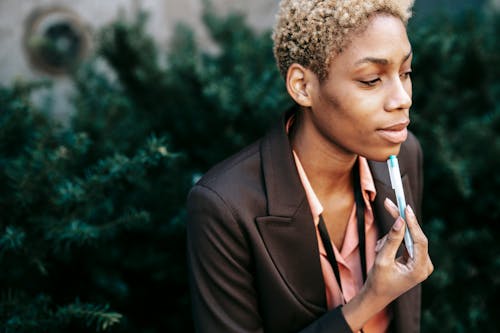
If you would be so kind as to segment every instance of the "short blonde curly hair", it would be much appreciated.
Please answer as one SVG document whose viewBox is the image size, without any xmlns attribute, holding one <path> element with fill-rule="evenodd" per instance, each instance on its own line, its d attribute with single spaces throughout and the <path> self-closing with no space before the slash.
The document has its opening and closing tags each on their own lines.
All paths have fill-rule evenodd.
<svg viewBox="0 0 500 333">
<path fill-rule="evenodd" d="M 368 24 L 370 17 L 379 12 L 400 18 L 405 25 L 411 16 L 411 10 L 414 0 L 281 0 L 272 37 L 274 44 L 273 51 L 281 74 L 286 78 L 287 70 L 293 63 L 297 63 L 311 70 L 322 80 L 328 77 L 328 69 L 331 59 L 340 53 L 349 43 L 354 33 L 363 31 Z"/>
</svg>

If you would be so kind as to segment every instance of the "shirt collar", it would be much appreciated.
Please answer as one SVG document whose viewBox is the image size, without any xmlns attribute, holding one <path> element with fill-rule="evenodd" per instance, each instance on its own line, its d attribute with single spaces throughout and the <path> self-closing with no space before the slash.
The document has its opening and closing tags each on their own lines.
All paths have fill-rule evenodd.
<svg viewBox="0 0 500 333">
<path fill-rule="evenodd" d="M 376 195 L 376 190 L 374 182 L 371 171 L 369 167 L 367 159 L 364 157 L 360 156 L 358 157 L 360 172 L 360 177 L 361 187 L 364 195 L 368 196 L 369 201 L 374 202 Z"/>
</svg>

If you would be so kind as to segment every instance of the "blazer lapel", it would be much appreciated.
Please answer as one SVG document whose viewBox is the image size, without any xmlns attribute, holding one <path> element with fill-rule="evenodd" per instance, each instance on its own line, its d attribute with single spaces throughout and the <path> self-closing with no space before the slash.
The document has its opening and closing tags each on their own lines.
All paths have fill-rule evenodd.
<svg viewBox="0 0 500 333">
<path fill-rule="evenodd" d="M 256 217 L 257 226 L 270 256 L 284 281 L 297 299 L 307 308 L 314 313 L 321 313 L 326 311 L 326 303 L 325 288 L 320 264 L 316 233 L 309 205 L 296 168 L 288 138 L 285 131 L 285 119 L 264 138 L 261 144 L 262 167 L 268 204 L 268 216 Z"/>
</svg>

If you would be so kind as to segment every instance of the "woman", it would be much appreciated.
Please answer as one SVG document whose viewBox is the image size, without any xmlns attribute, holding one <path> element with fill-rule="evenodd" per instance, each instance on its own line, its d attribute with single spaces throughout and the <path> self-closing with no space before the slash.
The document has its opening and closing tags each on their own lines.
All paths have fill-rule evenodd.
<svg viewBox="0 0 500 333">
<path fill-rule="evenodd" d="M 414 333 L 420 330 L 420 284 L 434 270 L 427 249 L 427 240 L 418 223 L 422 192 L 421 151 L 418 142 L 407 130 L 411 100 L 411 47 L 405 30 L 412 4 L 396 0 L 325 0 L 282 0 L 273 36 L 275 55 L 289 94 L 297 104 L 267 136 L 212 169 L 193 187 L 188 199 L 188 251 L 194 322 L 198 332 L 389 332 Z M 394 198 L 385 161 L 391 155 L 398 155 L 407 199 L 406 226 L 393 202 Z M 407 226 L 414 241 L 413 258 L 399 249 Z"/>
</svg>

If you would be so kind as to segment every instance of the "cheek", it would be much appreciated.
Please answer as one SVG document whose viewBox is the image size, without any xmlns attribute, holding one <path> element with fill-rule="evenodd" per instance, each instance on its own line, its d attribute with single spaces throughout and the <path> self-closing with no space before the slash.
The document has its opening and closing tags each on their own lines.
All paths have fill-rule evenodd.
<svg viewBox="0 0 500 333">
<path fill-rule="evenodd" d="M 412 98 L 412 83 L 411 79 L 408 79 L 406 83 L 405 81 L 404 87 L 409 97 Z"/>
<path fill-rule="evenodd" d="M 366 102 L 362 103 L 354 103 L 354 102 L 335 110 L 335 116 L 332 117 L 332 124 L 334 124 L 335 132 L 338 139 L 349 145 L 353 144 L 358 145 L 356 144 L 368 145 L 373 139 L 374 128 L 376 127 L 374 117 L 375 113 L 372 104 Z"/>
<path fill-rule="evenodd" d="M 357 100 L 357 103 L 354 103 L 350 111 L 351 121 L 356 129 L 362 134 L 366 135 L 371 133 L 377 126 L 377 118 L 381 113 L 381 107 L 378 99 L 374 98 L 368 98 L 364 97 Z"/>
<path fill-rule="evenodd" d="M 328 126 L 335 132 L 337 136 L 348 138 L 352 140 L 365 142 L 366 140 L 370 140 L 370 136 L 376 127 L 376 118 L 382 108 L 379 96 L 371 96 L 356 94 L 351 91 L 337 91 L 337 94 L 322 95 L 320 99 L 325 110 L 328 110 L 325 115 L 327 116 L 326 122 L 321 126 Z"/>
</svg>

